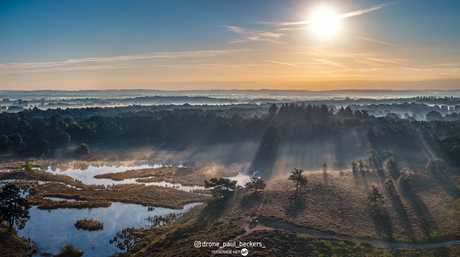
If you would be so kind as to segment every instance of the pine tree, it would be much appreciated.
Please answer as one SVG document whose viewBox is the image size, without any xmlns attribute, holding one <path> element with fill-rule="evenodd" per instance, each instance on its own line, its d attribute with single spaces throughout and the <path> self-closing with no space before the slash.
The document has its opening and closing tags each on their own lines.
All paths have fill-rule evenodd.
<svg viewBox="0 0 460 257">
<path fill-rule="evenodd" d="M 18 186 L 14 184 L 7 184 L 2 188 L 3 190 L 0 194 L 0 220 L 5 221 L 9 224 L 10 232 L 15 224 L 19 228 L 17 229 L 22 229 L 25 225 L 28 219 L 30 219 L 29 212 L 30 207 L 28 201 L 20 196 L 20 190 Z"/>
</svg>

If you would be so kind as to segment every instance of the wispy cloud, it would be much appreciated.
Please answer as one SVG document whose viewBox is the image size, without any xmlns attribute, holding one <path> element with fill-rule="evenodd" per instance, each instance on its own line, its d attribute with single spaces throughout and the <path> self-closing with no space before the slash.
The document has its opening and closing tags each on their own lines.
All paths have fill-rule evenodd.
<svg viewBox="0 0 460 257">
<path fill-rule="evenodd" d="M 291 66 L 298 67 L 298 65 L 290 63 L 276 61 L 270 60 L 265 60 L 265 61 L 277 64 L 286 65 Z"/>
<path fill-rule="evenodd" d="M 231 26 L 225 26 L 229 31 L 240 34 L 247 34 L 246 38 L 241 39 L 237 39 L 230 42 L 231 43 L 239 43 L 251 41 L 266 41 L 276 43 L 284 43 L 276 39 L 278 39 L 285 34 L 277 32 L 263 31 L 251 30 L 239 27 Z"/>
<path fill-rule="evenodd" d="M 400 48 L 407 49 L 409 49 L 398 45 L 383 41 L 372 39 L 364 37 L 356 36 L 356 38 L 369 41 L 378 43 L 387 45 Z"/>
<path fill-rule="evenodd" d="M 372 58 L 365 58 L 372 61 L 382 62 L 389 63 L 400 63 L 397 61 L 384 59 Z"/>
<path fill-rule="evenodd" d="M 161 52 L 142 55 L 132 55 L 108 57 L 96 57 L 73 59 L 69 59 L 64 61 L 44 62 L 14 63 L 8 63 L 0 64 L 0 73 L 34 72 L 57 71 L 85 70 L 98 69 L 116 69 L 131 68 L 135 66 L 126 62 L 149 59 L 163 59 L 180 58 L 203 57 L 223 55 L 250 50 L 248 49 L 239 49 L 237 50 L 211 50 L 195 51 L 173 52 Z"/>
<path fill-rule="evenodd" d="M 377 5 L 373 7 L 356 11 L 348 13 L 342 14 L 337 15 L 337 18 L 340 19 L 347 18 L 360 15 L 371 12 L 377 10 L 378 10 L 386 6 L 386 4 L 381 4 L 383 5 Z M 275 23 L 275 25 L 281 26 L 285 26 L 300 25 L 311 24 L 312 22 L 308 20 L 304 20 L 306 21 L 290 22 Z"/>
<path fill-rule="evenodd" d="M 431 64 L 427 64 L 421 65 L 419 66 L 430 67 L 450 67 L 455 66 L 460 67 L 460 62 L 455 62 L 457 63 L 443 63 Z"/>
<path fill-rule="evenodd" d="M 338 67 L 346 68 L 347 67 L 339 63 L 325 59 L 313 59 L 314 61 L 325 64 Z"/>
<path fill-rule="evenodd" d="M 352 12 L 344 14 L 338 15 L 339 18 L 346 18 L 360 15 L 371 12 L 377 10 L 378 10 L 386 6 L 386 4 L 381 4 L 383 5 L 377 5 L 373 7 L 365 9 Z"/>
</svg>

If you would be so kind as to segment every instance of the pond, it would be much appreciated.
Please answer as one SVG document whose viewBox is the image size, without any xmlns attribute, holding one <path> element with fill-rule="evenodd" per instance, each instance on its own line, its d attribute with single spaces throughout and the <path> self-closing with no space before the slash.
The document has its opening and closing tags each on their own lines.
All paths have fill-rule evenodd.
<svg viewBox="0 0 460 257">
<path fill-rule="evenodd" d="M 108 173 L 113 173 L 124 172 L 128 170 L 134 169 L 138 169 L 157 168 L 163 167 L 163 165 L 155 164 L 135 163 L 134 165 L 131 163 L 118 163 L 115 165 L 100 165 L 100 163 L 92 163 L 80 162 L 82 165 L 75 164 L 70 166 L 61 167 L 61 168 L 51 165 L 42 170 L 54 174 L 66 175 L 78 180 L 88 185 L 94 184 L 95 185 L 111 185 L 115 184 L 138 183 L 133 180 L 116 181 L 109 179 L 97 179 L 93 176 Z"/>
<path fill-rule="evenodd" d="M 80 165 L 75 165 L 65 166 L 62 170 L 55 166 L 51 165 L 45 168 L 44 170 L 53 174 L 57 174 L 66 175 L 81 181 L 85 184 L 90 185 L 92 184 L 97 185 L 105 185 L 103 186 L 122 184 L 139 183 L 135 180 L 139 178 L 127 179 L 121 181 L 117 181 L 109 179 L 98 179 L 93 176 L 108 173 L 124 172 L 131 169 L 137 169 L 158 168 L 165 167 L 162 165 L 149 163 L 149 165 L 143 162 L 131 163 L 125 163 L 121 162 L 114 165 L 109 165 L 97 163 L 96 164 L 88 163 Z M 179 190 L 190 192 L 194 190 L 204 190 L 204 186 L 184 186 L 178 183 L 171 183 L 163 181 L 161 182 L 156 182 L 142 183 L 148 186 L 152 185 L 175 188 Z M 237 175 L 229 178 L 233 180 L 237 180 L 238 185 L 242 186 L 250 180 L 251 176 L 240 173 Z M 181 168 L 185 166 L 180 165 L 177 167 Z"/>
<path fill-rule="evenodd" d="M 44 252 L 56 254 L 60 247 L 70 243 L 84 252 L 84 256 L 109 256 L 121 251 L 113 244 L 109 244 L 110 240 L 125 228 L 132 227 L 138 228 L 151 226 L 147 220 L 148 216 L 163 215 L 174 213 L 183 213 L 203 203 L 194 203 L 185 205 L 182 210 L 176 210 L 167 208 L 157 207 L 150 211 L 144 206 L 133 204 L 128 204 L 113 202 L 111 206 L 107 208 L 81 209 L 70 209 L 40 210 L 34 205 L 30 210 L 30 219 L 26 224 L 24 229 L 17 232 L 19 236 L 29 237 L 41 247 L 41 252 Z M 103 230 L 90 232 L 83 230 L 77 230 L 74 225 L 75 222 L 85 218 L 92 218 L 101 222 L 104 226 Z"/>
</svg>

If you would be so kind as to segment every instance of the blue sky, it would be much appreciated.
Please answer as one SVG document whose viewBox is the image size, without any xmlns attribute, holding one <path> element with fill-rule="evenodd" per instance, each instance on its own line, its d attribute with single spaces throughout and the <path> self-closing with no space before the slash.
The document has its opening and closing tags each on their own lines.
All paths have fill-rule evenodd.
<svg viewBox="0 0 460 257">
<path fill-rule="evenodd" d="M 0 89 L 29 89 L 148 88 L 166 89 L 253 88 L 305 89 L 312 90 L 347 88 L 390 88 L 394 85 L 412 87 L 419 81 L 427 88 L 460 88 L 458 81 L 460 77 L 460 1 L 397 0 L 393 1 L 362 0 L 326 1 L 253 0 L 117 1 L 3 1 L 0 5 Z M 327 38 L 311 32 L 311 24 L 285 25 L 294 22 L 310 21 L 318 9 L 327 9 L 338 15 L 355 13 L 339 20 L 339 29 Z"/>
</svg>

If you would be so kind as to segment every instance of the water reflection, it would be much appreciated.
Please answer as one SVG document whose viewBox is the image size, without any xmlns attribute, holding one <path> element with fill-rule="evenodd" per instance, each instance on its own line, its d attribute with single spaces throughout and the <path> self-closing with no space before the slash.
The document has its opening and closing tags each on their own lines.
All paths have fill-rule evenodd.
<svg viewBox="0 0 460 257">
<path fill-rule="evenodd" d="M 80 165 L 67 166 L 59 168 L 56 166 L 51 165 L 46 167 L 44 167 L 44 171 L 54 174 L 67 175 L 88 185 L 94 184 L 97 185 L 105 185 L 133 183 L 138 183 L 134 181 L 116 181 L 109 179 L 97 179 L 93 176 L 107 173 L 111 173 L 124 172 L 131 169 L 136 169 L 159 168 L 164 166 L 156 164 L 151 165 L 147 164 L 141 164 L 137 166 L 124 166 L 119 163 L 116 165 L 97 165 L 101 163 L 90 163 L 84 162 L 88 164 L 83 167 L 86 169 L 80 169 Z"/>
<path fill-rule="evenodd" d="M 29 237 L 43 248 L 42 252 L 52 253 L 56 254 L 61 246 L 71 243 L 76 247 L 84 251 L 84 256 L 109 256 L 120 251 L 115 245 L 109 244 L 110 239 L 117 235 L 116 233 L 128 227 L 142 228 L 150 226 L 147 217 L 157 215 L 165 215 L 173 213 L 177 214 L 186 212 L 202 203 L 194 203 L 186 205 L 182 210 L 175 210 L 167 208 L 157 207 L 149 211 L 148 207 L 132 204 L 128 204 L 113 202 L 111 206 L 107 208 L 96 208 L 91 210 L 79 209 L 60 209 L 48 211 L 46 210 L 40 210 L 35 206 L 30 209 L 30 219 L 26 224 L 24 229 L 18 232 L 19 236 Z M 96 219 L 104 224 L 104 229 L 99 231 L 93 231 L 77 230 L 73 224 L 78 220 L 86 218 Z"/>
<path fill-rule="evenodd" d="M 54 174 L 60 174 L 69 176 L 86 184 L 102 185 L 106 186 L 111 185 L 137 183 L 138 178 L 128 179 L 117 181 L 109 179 L 97 179 L 93 176 L 108 173 L 124 172 L 131 169 L 136 169 L 159 168 L 164 167 L 163 165 L 152 162 L 144 161 L 132 161 L 130 162 L 118 162 L 114 163 L 100 162 L 93 162 L 89 163 L 84 161 L 85 165 L 80 164 L 84 162 L 76 162 L 67 163 L 63 166 L 57 165 L 52 165 L 44 167 L 44 171 Z M 161 182 L 154 182 L 142 183 L 148 186 L 152 185 L 175 188 L 184 191 L 191 192 L 195 190 L 204 190 L 204 186 L 184 186 L 178 183 L 171 183 L 163 181 Z M 240 173 L 236 176 L 228 178 L 233 180 L 237 180 L 237 184 L 242 186 L 250 180 L 251 176 Z M 180 163 L 179 168 L 186 167 L 181 164 Z"/>
</svg>

